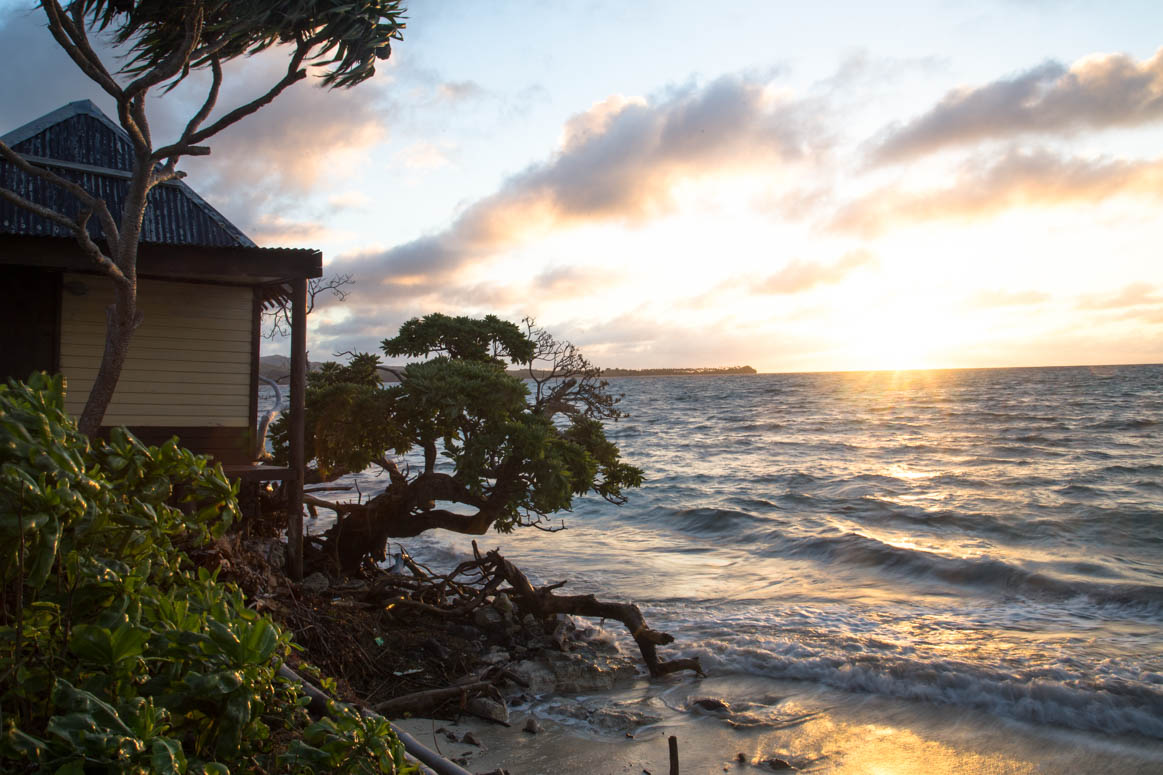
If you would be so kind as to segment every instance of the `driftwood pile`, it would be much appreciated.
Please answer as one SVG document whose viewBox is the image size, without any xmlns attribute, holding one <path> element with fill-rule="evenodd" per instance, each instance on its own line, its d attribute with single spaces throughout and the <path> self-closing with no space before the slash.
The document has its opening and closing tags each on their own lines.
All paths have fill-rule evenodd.
<svg viewBox="0 0 1163 775">
<path fill-rule="evenodd" d="M 565 580 L 536 589 L 524 573 L 495 549 L 482 555 L 473 541 L 474 559 L 460 563 L 450 574 L 437 575 L 402 554 L 404 563 L 414 579 L 387 576 L 377 589 L 387 604 L 419 607 L 439 616 L 458 617 L 470 616 L 474 609 L 493 602 L 498 593 L 505 593 L 522 613 L 545 619 L 561 614 L 620 621 L 624 624 L 637 644 L 650 674 L 656 677 L 683 670 L 702 672 L 698 658 L 663 660 L 657 655 L 657 646 L 673 643 L 673 635 L 650 629 L 636 604 L 601 601 L 592 595 L 556 595 L 553 591 L 565 585 Z"/>
<path fill-rule="evenodd" d="M 355 606 L 408 627 L 422 619 L 452 631 L 469 630 L 487 613 L 499 619 L 496 609 L 511 609 L 507 617 L 513 642 L 527 637 L 528 630 L 512 623 L 523 621 L 545 636 L 537 639 L 566 651 L 569 647 L 565 615 L 621 621 L 637 644 L 648 672 L 655 677 L 686 670 L 702 673 L 698 658 L 661 659 L 657 647 L 674 642 L 673 636 L 649 628 L 637 604 L 598 600 L 594 595 L 557 595 L 564 581 L 536 588 L 521 570 L 495 550 L 482 554 L 474 541 L 472 559 L 464 561 L 449 573 L 439 574 L 401 552 L 392 572 L 380 573 L 364 584 L 335 586 L 348 606 Z M 527 682 L 504 665 L 493 665 L 484 670 L 469 670 L 457 677 L 445 673 L 446 683 L 437 687 L 429 680 L 425 689 L 383 699 L 353 687 L 377 712 L 390 717 L 431 714 L 449 706 L 471 713 L 471 697 L 492 697 L 502 705 L 504 701 L 497 687 L 506 681 L 528 688 Z M 453 650 L 443 660 L 464 663 L 464 657 Z M 310 641 L 309 632 L 296 633 L 296 641 Z M 328 608 L 324 606 L 315 608 L 322 615 Z"/>
</svg>

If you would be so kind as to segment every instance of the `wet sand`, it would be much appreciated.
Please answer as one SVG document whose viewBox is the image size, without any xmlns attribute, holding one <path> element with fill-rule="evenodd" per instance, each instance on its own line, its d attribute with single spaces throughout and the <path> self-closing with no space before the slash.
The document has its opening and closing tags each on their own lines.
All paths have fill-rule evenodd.
<svg viewBox="0 0 1163 775">
<path fill-rule="evenodd" d="M 716 676 L 701 680 L 639 681 L 631 687 L 597 694 L 540 698 L 514 709 L 510 728 L 472 719 L 454 723 L 416 718 L 394 723 L 449 758 L 467 757 L 466 769 L 480 774 L 502 767 L 514 775 L 564 775 L 568 773 L 655 775 L 669 772 L 668 736 L 677 736 L 681 771 L 685 774 L 729 772 L 800 772 L 881 775 L 939 775 L 961 773 L 1004 775 L 1032 773 L 1113 773 L 1141 775 L 1163 774 L 1163 742 L 1142 738 L 1116 737 L 1000 719 L 976 711 L 838 692 L 807 683 L 763 680 L 750 676 Z M 449 740 L 442 727 L 460 737 L 470 731 L 485 744 L 483 748 Z M 523 730 L 528 717 L 535 718 L 543 730 L 533 735 Z"/>
</svg>

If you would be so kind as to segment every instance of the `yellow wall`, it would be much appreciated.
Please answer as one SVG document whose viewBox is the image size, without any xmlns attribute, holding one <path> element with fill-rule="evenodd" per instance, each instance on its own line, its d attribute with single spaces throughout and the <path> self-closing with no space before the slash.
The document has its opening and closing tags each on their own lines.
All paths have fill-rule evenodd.
<svg viewBox="0 0 1163 775">
<path fill-rule="evenodd" d="M 138 294 L 144 321 L 132 338 L 129 355 L 103 425 L 249 427 L 252 288 L 146 280 L 140 280 Z M 66 409 L 79 416 L 100 363 L 105 337 L 105 309 L 112 300 L 111 280 L 100 276 L 65 274 L 61 308 L 61 370 L 67 381 Z M 88 293 L 78 297 L 67 288 L 72 282 L 84 283 Z"/>
</svg>

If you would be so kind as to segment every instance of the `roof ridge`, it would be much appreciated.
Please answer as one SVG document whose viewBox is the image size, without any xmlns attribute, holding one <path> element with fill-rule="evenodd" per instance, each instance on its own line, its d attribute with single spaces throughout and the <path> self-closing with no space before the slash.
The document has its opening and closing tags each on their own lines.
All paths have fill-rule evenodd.
<svg viewBox="0 0 1163 775">
<path fill-rule="evenodd" d="M 54 126 L 76 116 L 85 115 L 95 119 L 125 142 L 132 145 L 132 141 L 125 129 L 112 120 L 91 99 L 83 99 L 68 103 L 1 136 L 0 140 L 11 148 Z M 256 243 L 202 197 L 182 179 L 178 178 L 173 181 L 193 203 L 198 208 L 207 216 L 244 247 L 256 247 Z M 111 173 L 121 173 L 122 171 L 107 167 L 94 167 L 94 174 L 102 174 L 102 170 Z"/>
<path fill-rule="evenodd" d="M 98 120 L 126 142 L 131 142 L 128 133 L 119 125 L 113 121 L 89 98 L 68 103 L 1 136 L 0 141 L 12 147 L 42 132 L 52 126 L 78 115 L 88 115 Z"/>
</svg>

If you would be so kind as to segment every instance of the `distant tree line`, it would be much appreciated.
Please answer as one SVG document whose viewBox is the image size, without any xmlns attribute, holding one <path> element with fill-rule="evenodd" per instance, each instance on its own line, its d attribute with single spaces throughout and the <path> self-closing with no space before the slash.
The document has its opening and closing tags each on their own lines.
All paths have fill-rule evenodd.
<svg viewBox="0 0 1163 775">
<path fill-rule="evenodd" d="M 709 376 L 732 375 L 753 375 L 758 373 L 752 366 L 733 366 L 731 367 L 674 368 L 633 369 L 606 368 L 601 371 L 603 377 L 667 376 Z"/>
</svg>

